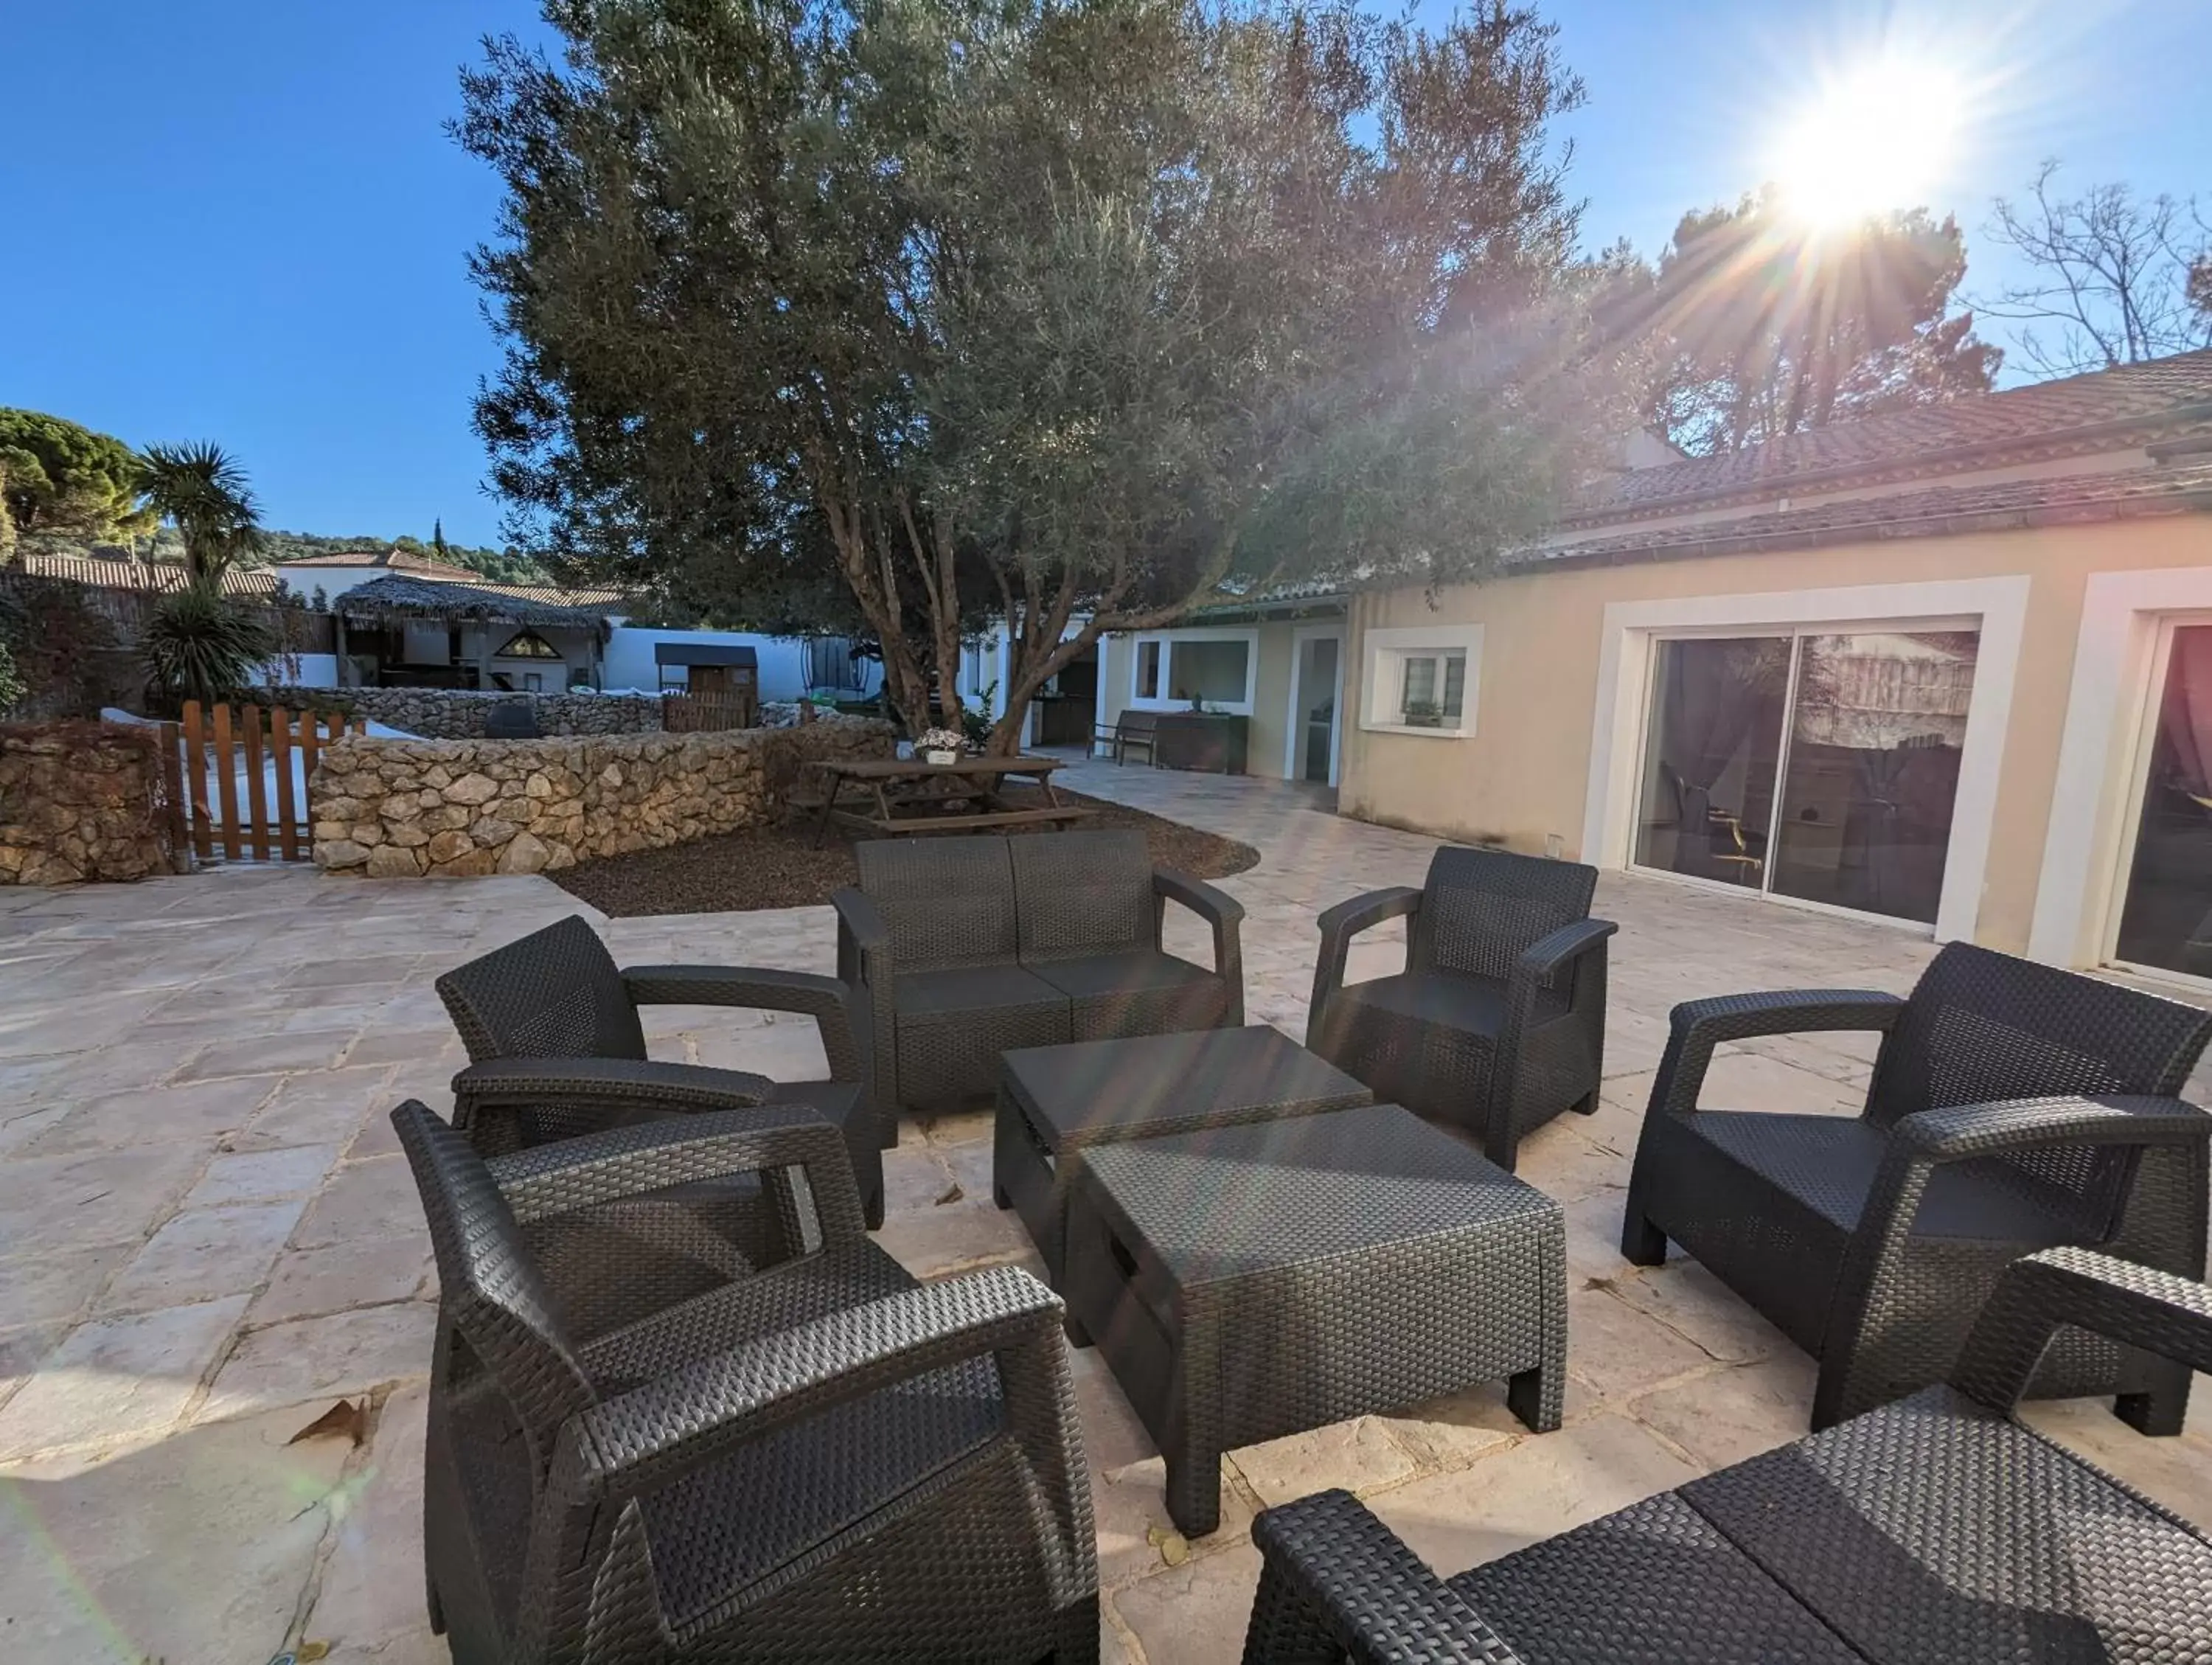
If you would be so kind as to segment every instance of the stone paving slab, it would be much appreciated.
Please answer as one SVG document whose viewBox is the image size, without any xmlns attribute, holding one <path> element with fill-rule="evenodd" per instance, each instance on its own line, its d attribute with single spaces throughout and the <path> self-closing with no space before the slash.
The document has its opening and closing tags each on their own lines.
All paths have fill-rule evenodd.
<svg viewBox="0 0 2212 1665">
<path fill-rule="evenodd" d="M 374 884 L 291 868 L 241 868 L 125 886 L 0 893 L 0 1502 L 31 1552 L 0 1559 L 11 1659 L 257 1662 L 302 1638 L 328 1643 L 339 1665 L 444 1665 L 423 1619 L 419 1541 L 422 1419 L 434 1290 L 426 1237 L 385 1112 L 409 1095 L 442 1109 L 462 1052 L 431 987 L 438 972 L 556 918 L 583 913 L 624 962 L 698 960 L 832 970 L 835 924 L 826 908 L 608 921 L 540 878 Z M 1596 1115 L 1556 1121 L 1523 1145 L 1522 1173 L 1564 1203 L 1572 1293 L 1567 1425 L 1552 1437 L 1528 1437 L 1490 1386 L 1226 1455 L 1222 1529 L 1192 1545 L 1167 1531 L 1160 1458 L 1095 1354 L 1072 1356 L 1098 1522 L 1107 1660 L 1141 1665 L 1234 1660 L 1257 1571 L 1249 1522 L 1265 1505 L 1331 1485 L 1352 1487 L 1449 1572 L 1802 1433 L 1813 1386 L 1810 1363 L 1694 1264 L 1629 1267 L 1614 1247 L 1627 1167 L 1675 1001 L 1747 987 L 1855 985 L 1905 990 L 1932 951 L 1911 933 L 1652 879 L 1607 876 L 1598 909 L 1617 920 L 1603 1101 Z M 1365 889 L 1420 880 L 1432 840 L 1337 818 L 1313 788 L 1103 765 L 1079 766 L 1077 787 L 1253 842 L 1263 863 L 1222 884 L 1244 903 L 1249 1012 L 1303 1038 L 1320 908 Z M 908 1123 L 886 1160 L 888 1248 L 922 1276 L 1037 1259 L 1015 1218 L 990 1206 L 990 1115 L 976 1112 Z M 1720 1056 L 1708 1098 L 1848 1115 L 1863 1092 L 1873 1049 L 1863 1036 L 1759 1041 Z M 2036 1407 L 2032 1419 L 2200 1522 L 2212 1523 L 2212 1450 L 2203 1407 L 2180 1441 L 2143 1442 L 2094 1405 Z M 806 1019 L 670 1008 L 647 1024 L 653 1055 L 801 1079 L 825 1073 L 818 1038 Z M 366 1405 L 368 1437 L 284 1443 L 342 1394 Z M 1353 977 L 1396 969 L 1404 932 L 1393 924 L 1355 945 Z M 1198 922 L 1170 910 L 1170 946 L 1203 958 L 1211 942 Z"/>
</svg>

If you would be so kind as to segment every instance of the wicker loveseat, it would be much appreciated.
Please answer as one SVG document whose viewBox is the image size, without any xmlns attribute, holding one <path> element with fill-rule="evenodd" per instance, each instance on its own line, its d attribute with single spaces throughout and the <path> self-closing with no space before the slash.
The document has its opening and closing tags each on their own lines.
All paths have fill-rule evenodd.
<svg viewBox="0 0 2212 1665">
<path fill-rule="evenodd" d="M 1067 1042 L 1243 1024 L 1240 904 L 1209 884 L 1152 866 L 1141 832 L 1103 830 L 864 843 L 858 847 L 860 886 L 838 892 L 840 978 L 860 992 L 871 1018 L 878 1097 L 912 1110 L 943 1110 L 987 1099 L 996 1091 L 1001 1053 Z M 1194 910 L 1212 927 L 1215 965 L 1209 969 L 1162 951 L 1164 908 L 1170 901 Z"/>
<path fill-rule="evenodd" d="M 1951 1381 L 1443 1581 L 1350 1493 L 1328 1491 L 1259 1516 L 1253 1532 L 1265 1560 L 1243 1656 L 1247 1665 L 1377 1665 L 1448 1661 L 1490 1665 L 1986 1665 L 2212 1659 L 2212 1542 L 2186 1523 L 2010 1417 L 2054 1335 L 2074 1325 L 2198 1370 L 2212 1370 L 2212 1292 L 2198 1283 L 2067 1248 L 2014 1263 L 1983 1311 Z"/>
<path fill-rule="evenodd" d="M 1358 896 L 1324 911 L 1305 1044 L 1372 1089 L 1379 1101 L 1400 1103 L 1426 1118 L 1472 1133 L 1490 1160 L 1511 1172 L 1521 1138 L 1567 1109 L 1594 1111 L 1601 1078 L 1607 989 L 1607 941 L 1618 927 L 1589 916 L 1597 875 L 1595 867 L 1491 850 L 1445 848 L 1435 852 L 1424 887 L 1396 887 Z M 1356 934 L 1398 916 L 1407 919 L 1407 945 L 1404 971 L 1348 985 L 1344 979 L 1351 942 Z"/>
<path fill-rule="evenodd" d="M 1946 1377 L 1971 1323 L 2008 1263 L 2036 1249 L 2071 1243 L 2195 1279 L 2206 1268 L 2209 1115 L 2176 1098 L 2212 1034 L 2212 1013 L 1960 942 L 1937 955 L 1908 999 L 1861 990 L 1721 996 L 1679 1005 L 1641 1131 L 1623 1222 L 1621 1253 L 1633 1263 L 1658 1264 L 1671 1238 L 1821 1363 L 1812 1421 L 1816 1429 Z M 1699 1108 L 1714 1047 L 1754 1037 L 1824 1030 L 1878 1031 L 1883 1037 L 1861 1117 Z M 2084 1335 L 2069 1335 L 2054 1348 L 2034 1386 L 2039 1395 L 2118 1395 L 2117 1412 L 2143 1433 L 2180 1431 L 2191 1375 L 2177 1364 Z"/>
<path fill-rule="evenodd" d="M 921 1286 L 866 1236 L 838 1133 L 803 1107 L 719 1113 L 617 1129 L 485 1161 L 423 1105 L 410 1102 L 392 1115 L 419 1188 L 440 1275 L 440 1316 L 429 1389 L 423 1517 L 430 1618 L 459 1665 L 659 1665 L 665 1661 L 1096 1662 L 1099 1644 L 1094 1528 L 1057 1298 L 1024 1272 L 1001 1267 Z M 544 1230 L 579 1208 L 690 1184 L 793 1170 L 803 1172 L 820 1219 L 813 1251 L 696 1296 L 672 1300 L 624 1255 L 540 1256 Z M 619 1316 L 612 1328 L 580 1325 L 583 1310 Z"/>
</svg>

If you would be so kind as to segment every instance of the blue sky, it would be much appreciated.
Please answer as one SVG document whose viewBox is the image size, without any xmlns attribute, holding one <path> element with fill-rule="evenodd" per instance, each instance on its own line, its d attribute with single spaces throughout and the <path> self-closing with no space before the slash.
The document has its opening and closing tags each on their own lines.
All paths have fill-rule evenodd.
<svg viewBox="0 0 2212 1665">
<path fill-rule="evenodd" d="M 110 0 L 103 5 L 11 6 L 0 46 L 0 403 L 50 410 L 138 442 L 209 436 L 234 448 L 251 471 L 271 525 L 307 532 L 427 536 L 436 516 L 456 542 L 497 542 L 498 505 L 481 492 L 484 458 L 468 425 L 468 399 L 496 357 L 463 262 L 490 226 L 497 197 L 488 177 L 440 131 L 459 105 L 455 74 L 485 32 L 537 29 L 535 0 Z M 2203 65 L 2212 62 L 2212 3 L 2194 0 L 1541 0 L 1590 96 L 1569 126 L 1592 246 L 1624 235 L 1654 253 L 1684 208 L 1734 197 L 1769 173 L 1781 135 L 1826 77 L 1886 45 L 1948 63 L 1966 90 L 1958 148 L 1928 195 L 1969 228 L 1970 286 L 2002 279 L 1976 232 L 1995 193 L 2018 188 L 2045 155 L 2063 156 L 2075 179 L 2124 178 L 2146 191 L 2212 192 L 2212 100 L 2203 96 Z"/>
</svg>

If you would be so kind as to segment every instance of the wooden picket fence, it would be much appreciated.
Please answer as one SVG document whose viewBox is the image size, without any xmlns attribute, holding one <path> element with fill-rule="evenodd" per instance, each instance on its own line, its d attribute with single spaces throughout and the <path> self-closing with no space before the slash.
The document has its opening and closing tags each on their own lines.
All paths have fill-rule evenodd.
<svg viewBox="0 0 2212 1665">
<path fill-rule="evenodd" d="M 723 691 L 664 695 L 663 699 L 663 730 L 672 732 L 709 732 L 756 726 L 758 720 L 757 702 L 750 689 Z"/>
<path fill-rule="evenodd" d="M 289 712 L 283 707 L 218 704 L 207 710 L 192 700 L 185 703 L 181 723 L 163 723 L 165 766 L 173 842 L 180 856 L 188 849 L 198 860 L 311 860 L 312 829 L 306 790 L 324 746 L 343 737 L 349 720 L 339 713 Z M 351 720 L 352 732 L 366 733 L 364 720 Z"/>
</svg>

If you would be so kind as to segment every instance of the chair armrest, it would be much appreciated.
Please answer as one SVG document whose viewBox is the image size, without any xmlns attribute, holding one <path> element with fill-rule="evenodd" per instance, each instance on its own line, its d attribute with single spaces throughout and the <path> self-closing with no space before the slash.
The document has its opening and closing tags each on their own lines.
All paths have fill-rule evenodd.
<svg viewBox="0 0 2212 1665">
<path fill-rule="evenodd" d="M 805 1170 L 827 1244 L 865 1237 L 857 1189 L 842 1133 L 827 1121 L 802 1105 L 728 1111 L 612 1129 L 491 1158 L 486 1166 L 520 1224 L 679 1185 L 795 1167 Z"/>
<path fill-rule="evenodd" d="M 1937 1169 L 1949 1163 L 2060 1145 L 2169 1145 L 2212 1143 L 2212 1115 L 2166 1097 L 2058 1096 L 1945 1108 L 1913 1113 L 1894 1123 L 1838 1270 L 1827 1334 L 1820 1352 L 1825 1363 L 1815 1393 L 1814 1425 L 1820 1428 L 1863 1407 L 1868 1389 L 1853 1368 L 1867 1332 L 1893 1304 L 1891 1291 L 1901 1276 L 1921 1204 Z M 2203 1268 L 2201 1237 L 2191 1271 Z"/>
<path fill-rule="evenodd" d="M 838 915 L 841 935 L 847 936 L 863 954 L 888 952 L 890 943 L 889 930 L 876 903 L 858 888 L 847 886 L 836 890 L 830 900 Z"/>
<path fill-rule="evenodd" d="M 856 1012 L 854 991 L 839 978 L 780 969 L 697 965 L 647 965 L 623 969 L 624 989 L 635 1005 L 696 1005 L 801 1013 L 816 1018 L 833 1079 L 849 1082 L 865 1079 L 865 1064 L 858 1036 L 866 1029 L 865 1016 Z"/>
<path fill-rule="evenodd" d="M 2212 1372 L 2212 1289 L 2185 1278 L 2073 1246 L 2038 1252 L 2009 1265 L 1983 1308 L 1949 1379 L 1960 1392 L 1996 1410 L 2010 1412 L 2025 1393 L 2054 1334 L 2063 1327 L 2076 1327 L 2206 1372 Z"/>
<path fill-rule="evenodd" d="M 2212 1114 L 2179 1099 L 2145 1096 L 2055 1096 L 1929 1109 L 1902 1117 L 1889 1130 L 1892 1146 L 1910 1153 L 1907 1160 L 1935 1164 L 2062 1144 L 2144 1145 L 2212 1140 Z"/>
<path fill-rule="evenodd" d="M 1061 1303 L 1049 1290 L 1018 1267 L 1000 1267 L 947 1279 L 859 1304 L 707 1358 L 581 1413 L 565 1427 L 554 1461 L 555 1482 L 575 1498 L 611 1499 L 655 1491 L 743 1445 L 791 1423 L 951 1364 L 994 1354 L 1026 1355 L 1010 1367 L 1042 1371 L 1066 1370 L 1060 1337 Z M 1041 1385 L 1046 1404 L 1059 1398 L 1050 1383 L 1010 1385 L 1010 1403 Z"/>
<path fill-rule="evenodd" d="M 776 1085 L 765 1077 L 738 1071 L 655 1060 L 599 1058 L 540 1059 L 501 1058 L 471 1065 L 453 1076 L 452 1085 L 456 1097 L 455 1125 L 465 1130 L 483 1113 L 548 1103 L 592 1104 L 626 1109 L 647 1106 L 672 1111 L 744 1109 L 767 1103 Z"/>
<path fill-rule="evenodd" d="M 1316 919 L 1321 939 L 1309 1012 L 1308 1044 L 1312 1046 L 1328 997 L 1341 987 L 1352 938 L 1393 918 L 1412 916 L 1420 907 L 1423 893 L 1418 887 L 1395 886 L 1362 894 L 1325 909 Z"/>
<path fill-rule="evenodd" d="M 1347 1654 L 1357 1665 L 1392 1665 L 1408 1661 L 1518 1665 L 1519 1657 L 1455 1591 L 1440 1579 L 1362 1504 L 1347 1492 L 1330 1489 L 1264 1512 L 1255 1518 L 1251 1534 L 1263 1557 L 1263 1571 L 1244 1656 L 1247 1662 L 1297 1661 L 1298 1665 Z"/>
<path fill-rule="evenodd" d="M 1905 1005 L 1899 997 L 1872 990 L 1811 990 L 1737 994 L 1683 1002 L 1672 1010 L 1669 1039 L 1654 1084 L 1647 1115 L 1693 1113 L 1716 1047 L 1719 1044 L 1757 1036 L 1841 1030 L 1888 1032 Z"/>
<path fill-rule="evenodd" d="M 1211 925 L 1216 974 L 1231 987 L 1232 997 L 1231 1023 L 1242 1024 L 1243 986 L 1241 945 L 1241 923 L 1246 915 L 1243 904 L 1213 885 L 1170 869 L 1155 868 L 1152 878 L 1155 900 L 1155 945 L 1159 942 L 1166 903 L 1172 901 L 1191 910 Z"/>
<path fill-rule="evenodd" d="M 1537 983 L 1557 974 L 1573 960 L 1605 943 L 1620 929 L 1616 922 L 1597 919 L 1583 919 L 1560 927 L 1525 949 L 1516 960 L 1513 974 L 1514 980 Z"/>
</svg>

